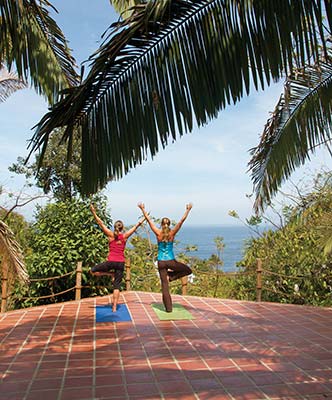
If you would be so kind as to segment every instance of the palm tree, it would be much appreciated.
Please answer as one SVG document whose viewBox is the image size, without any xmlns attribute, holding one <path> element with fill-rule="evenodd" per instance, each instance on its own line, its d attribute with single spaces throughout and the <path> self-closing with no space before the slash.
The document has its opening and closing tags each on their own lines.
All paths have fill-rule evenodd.
<svg viewBox="0 0 332 400">
<path fill-rule="evenodd" d="M 79 80 L 74 68 L 75 63 L 68 47 L 67 42 L 62 32 L 54 20 L 50 17 L 49 12 L 53 5 L 47 0 L 0 0 L 0 102 L 4 101 L 10 94 L 19 89 L 27 86 L 26 82 L 30 83 L 38 93 L 44 95 L 50 103 L 54 103 L 57 99 L 60 91 L 65 88 L 76 85 Z M 22 252 L 13 234 L 5 223 L 0 220 L 0 254 L 2 278 L 3 284 L 8 282 L 11 287 L 15 278 L 27 281 L 27 277 Z M 11 72 L 12 67 L 16 67 L 17 75 Z M 1 311 L 5 310 L 5 305 L 1 304 Z M 3 279 L 8 276 L 9 280 Z"/>
<path fill-rule="evenodd" d="M 17 279 L 18 280 L 27 284 L 29 280 L 24 261 L 22 251 L 13 233 L 8 226 L 4 222 L 0 220 L 0 263 L 2 272 L 1 276 L 2 282 L 2 290 L 6 291 L 11 289 Z M 1 313 L 6 310 L 6 301 L 4 298 L 5 293 L 2 293 Z"/>
<path fill-rule="evenodd" d="M 5 67 L 0 68 L 0 102 L 2 102 L 6 100 L 11 94 L 20 89 L 26 88 L 27 87 L 26 83 L 19 79 L 17 75 L 13 72 L 9 72 Z"/>
<path fill-rule="evenodd" d="M 43 95 L 52 103 L 56 101 L 60 90 L 77 84 L 79 80 L 74 68 L 75 64 L 66 40 L 61 30 L 50 15 L 48 10 L 54 8 L 48 0 L 0 0 L 0 65 L 4 65 L 10 70 L 15 66 L 19 79 L 30 83 L 38 93 Z"/>
<path fill-rule="evenodd" d="M 315 151 L 318 146 L 325 146 L 331 154 L 332 124 L 332 47 L 325 55 L 325 61 L 322 56 L 320 64 L 307 65 L 297 68 L 287 77 L 284 87 L 284 92 L 281 96 L 270 118 L 266 123 L 259 145 L 251 150 L 252 157 L 249 163 L 249 168 L 255 188 L 255 206 L 256 212 L 262 211 L 269 204 L 281 185 L 297 167 L 304 164 Z"/>
<path fill-rule="evenodd" d="M 92 66 L 90 72 L 80 85 L 65 91 L 63 97 L 39 123 L 32 141 L 31 152 L 41 148 L 43 154 L 53 130 L 57 127 L 66 127 L 63 139 L 68 141 L 69 150 L 74 127 L 78 127 L 82 136 L 82 185 L 84 193 L 94 193 L 111 178 L 119 178 L 145 159 L 149 153 L 153 157 L 159 150 L 185 133 L 191 131 L 195 122 L 200 126 L 205 124 L 229 104 L 237 102 L 252 90 L 262 88 L 292 72 L 295 66 L 320 60 L 319 47 L 327 54 L 323 21 L 332 27 L 331 1 L 271 0 L 165 0 L 138 5 L 128 18 L 113 25 L 100 48 L 90 59 Z"/>
</svg>

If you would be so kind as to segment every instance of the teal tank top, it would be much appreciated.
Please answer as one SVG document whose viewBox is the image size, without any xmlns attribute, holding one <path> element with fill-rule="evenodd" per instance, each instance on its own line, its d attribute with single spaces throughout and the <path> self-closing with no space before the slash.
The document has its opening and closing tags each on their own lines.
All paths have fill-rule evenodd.
<svg viewBox="0 0 332 400">
<path fill-rule="evenodd" d="M 173 242 L 158 242 L 158 260 L 162 261 L 173 260 L 175 259 L 173 249 Z"/>
</svg>

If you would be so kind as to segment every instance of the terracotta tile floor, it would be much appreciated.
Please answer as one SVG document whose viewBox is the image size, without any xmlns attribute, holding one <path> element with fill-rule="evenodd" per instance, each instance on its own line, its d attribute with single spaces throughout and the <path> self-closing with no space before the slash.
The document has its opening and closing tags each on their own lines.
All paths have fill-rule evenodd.
<svg viewBox="0 0 332 400">
<path fill-rule="evenodd" d="M 260 399 L 310 399 L 315 400 L 332 399 L 332 309 L 265 303 L 248 302 L 185 296 L 173 296 L 173 301 L 184 305 L 194 316 L 194 320 L 170 321 L 159 321 L 150 304 L 161 301 L 160 293 L 122 292 L 121 301 L 126 303 L 132 317 L 132 322 L 110 323 L 95 323 L 95 305 L 109 304 L 109 296 L 15 311 L 0 315 L 0 399 L 48 400 L 97 399 L 187 400 Z"/>
</svg>

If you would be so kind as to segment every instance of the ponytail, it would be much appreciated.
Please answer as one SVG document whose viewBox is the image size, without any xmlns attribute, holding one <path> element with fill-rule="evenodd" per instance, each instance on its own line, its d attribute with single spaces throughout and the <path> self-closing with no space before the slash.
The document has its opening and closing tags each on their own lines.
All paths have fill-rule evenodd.
<svg viewBox="0 0 332 400">
<path fill-rule="evenodd" d="M 167 242 L 169 241 L 170 227 L 170 220 L 168 218 L 164 217 L 161 221 L 162 235 L 162 240 L 160 241 Z"/>
<path fill-rule="evenodd" d="M 123 231 L 124 225 L 123 227 L 123 222 L 119 220 L 115 222 L 114 227 L 114 235 L 115 239 L 117 239 L 119 234 Z"/>
</svg>

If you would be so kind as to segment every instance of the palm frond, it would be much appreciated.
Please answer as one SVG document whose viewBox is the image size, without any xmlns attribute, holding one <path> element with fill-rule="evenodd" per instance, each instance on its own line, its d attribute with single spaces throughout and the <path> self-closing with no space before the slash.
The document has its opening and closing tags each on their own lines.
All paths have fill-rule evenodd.
<svg viewBox="0 0 332 400">
<path fill-rule="evenodd" d="M 324 145 L 331 151 L 332 127 L 332 64 L 331 59 L 316 66 L 309 66 L 297 70 L 287 78 L 284 91 L 279 100 L 271 117 L 265 126 L 259 145 L 251 150 L 252 157 L 249 163 L 249 167 L 254 185 L 255 197 L 255 208 L 257 212 L 264 209 L 278 190 L 280 186 L 298 166 L 303 165 L 315 151 L 317 146 Z"/>
<path fill-rule="evenodd" d="M 141 4 L 145 2 L 144 0 L 110 0 L 111 5 L 114 7 L 115 11 L 121 15 L 124 19 L 128 17 L 132 13 L 134 9 L 133 7 L 139 4 Z"/>
<path fill-rule="evenodd" d="M 74 59 L 71 55 L 67 42 L 61 30 L 49 14 L 50 2 L 46 0 L 22 0 L 18 1 L 6 0 L 0 0 L 0 63 L 4 64 L 10 69 L 14 63 L 19 77 L 25 81 L 30 80 L 37 92 L 46 96 L 50 102 L 56 101 L 60 90 L 77 84 L 79 80 L 77 74 L 74 69 L 75 63 Z"/>
<path fill-rule="evenodd" d="M 9 265 L 9 272 L 19 279 L 20 281 L 25 282 L 29 282 L 28 272 L 27 274 L 25 263 L 24 263 L 22 251 L 18 243 L 15 239 L 15 237 L 13 233 L 10 229 L 4 222 L 0 220 L 0 256 L 4 257 L 7 261 Z"/>
<path fill-rule="evenodd" d="M 185 133 L 192 131 L 195 121 L 199 127 L 204 125 L 229 104 L 237 102 L 253 88 L 263 88 L 273 80 L 277 80 L 297 62 L 302 62 L 310 56 L 318 57 L 316 50 L 320 41 L 324 44 L 324 37 L 319 37 L 315 30 L 324 18 L 319 1 L 279 0 L 244 1 L 240 0 L 165 0 L 161 1 L 150 1 L 143 5 L 138 5 L 129 18 L 113 25 L 109 35 L 96 54 L 91 57 L 92 66 L 89 74 L 80 86 L 64 91 L 63 97 L 39 123 L 31 143 L 31 151 L 41 148 L 42 156 L 53 128 L 66 125 L 64 140 L 70 139 L 75 124 L 82 132 L 82 185 L 84 193 L 94 193 L 112 177 L 118 179 L 144 160 L 150 154 L 152 158 L 159 150 Z M 295 59 L 292 52 L 294 43 L 297 44 Z"/>
<path fill-rule="evenodd" d="M 321 226 L 317 226 L 317 230 L 320 235 L 319 239 L 318 244 L 322 247 L 324 255 L 329 256 L 332 252 L 332 229 L 331 225 L 319 225 Z M 330 221 L 331 223 L 331 218 Z"/>
<path fill-rule="evenodd" d="M 8 71 L 6 68 L 1 68 L 0 66 L 0 102 L 1 102 L 5 101 L 8 97 L 16 91 L 27 87 L 26 83 L 19 79 L 17 75 L 13 73 Z"/>
</svg>

